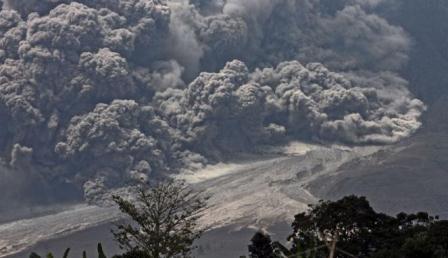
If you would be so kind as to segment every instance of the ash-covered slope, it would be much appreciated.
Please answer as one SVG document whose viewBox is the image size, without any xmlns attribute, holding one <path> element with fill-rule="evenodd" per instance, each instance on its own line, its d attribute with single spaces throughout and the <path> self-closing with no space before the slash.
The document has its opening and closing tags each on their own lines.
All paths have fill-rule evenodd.
<svg viewBox="0 0 448 258">
<path fill-rule="evenodd" d="M 432 106 L 425 118 L 425 126 L 418 134 L 402 142 L 370 156 L 355 160 L 346 164 L 340 168 L 332 175 L 323 176 L 310 185 L 310 191 L 318 197 L 326 199 L 336 199 L 349 194 L 366 195 L 376 208 L 393 214 L 402 211 L 427 211 L 445 218 L 448 217 L 448 193 L 446 189 L 448 182 L 448 136 L 446 110 L 446 98 L 442 99 Z"/>
<path fill-rule="evenodd" d="M 255 227 L 269 227 L 278 223 L 289 223 L 298 212 L 305 211 L 310 203 L 314 203 L 319 200 L 309 191 L 308 185 L 324 175 L 332 175 L 338 167 L 352 160 L 366 156 L 378 151 L 382 147 L 361 147 L 351 148 L 343 146 L 328 146 L 298 143 L 296 142 L 289 145 L 276 155 L 272 156 L 258 156 L 261 160 L 238 162 L 231 164 L 221 164 L 207 167 L 203 170 L 188 174 L 181 175 L 182 178 L 212 197 L 209 201 L 210 206 L 204 214 L 200 221 L 202 226 L 208 229 L 214 229 L 229 226 L 234 228 Z M 285 153 L 284 150 L 290 150 Z"/>
<path fill-rule="evenodd" d="M 0 239 L 0 257 L 6 257 L 21 252 L 42 241 L 47 241 L 51 239 L 56 239 L 64 236 L 109 222 L 114 221 L 120 218 L 120 213 L 118 209 L 114 208 L 102 208 L 84 205 L 66 207 L 66 211 L 30 219 L 25 219 L 3 224 L 0 224 L 0 232 L 2 236 Z M 18 257 L 24 257 L 30 255 L 22 253 Z M 88 240 L 95 242 L 95 239 Z"/>
</svg>

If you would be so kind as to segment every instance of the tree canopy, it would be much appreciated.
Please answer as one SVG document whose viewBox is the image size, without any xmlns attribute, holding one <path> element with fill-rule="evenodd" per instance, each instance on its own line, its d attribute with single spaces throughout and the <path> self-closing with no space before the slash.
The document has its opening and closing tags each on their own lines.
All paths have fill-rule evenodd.
<svg viewBox="0 0 448 258">
<path fill-rule="evenodd" d="M 292 224 L 293 233 L 288 237 L 292 248 L 287 248 L 277 242 L 273 242 L 270 246 L 273 252 L 280 255 L 279 257 L 328 257 L 333 249 L 335 258 L 362 257 L 389 258 L 448 258 L 448 222 L 432 216 L 425 212 L 421 212 L 414 214 L 401 213 L 395 216 L 391 216 L 375 211 L 365 197 L 348 196 L 336 201 L 321 201 L 315 205 L 311 205 L 309 210 L 296 215 Z M 251 254 L 258 250 L 251 250 Z M 269 248 L 264 245 L 263 249 Z"/>
<path fill-rule="evenodd" d="M 197 221 L 206 204 L 205 199 L 201 194 L 194 191 L 188 187 L 182 182 L 171 181 L 162 183 L 154 187 L 149 188 L 139 187 L 136 200 L 127 200 L 119 196 L 114 196 L 114 200 L 118 205 L 121 211 L 129 216 L 131 223 L 118 224 L 116 229 L 112 231 L 121 248 L 127 251 L 128 255 L 133 253 L 143 257 L 154 258 L 165 258 L 178 256 L 187 257 L 191 251 L 194 241 L 200 237 L 202 231 L 198 229 Z"/>
</svg>

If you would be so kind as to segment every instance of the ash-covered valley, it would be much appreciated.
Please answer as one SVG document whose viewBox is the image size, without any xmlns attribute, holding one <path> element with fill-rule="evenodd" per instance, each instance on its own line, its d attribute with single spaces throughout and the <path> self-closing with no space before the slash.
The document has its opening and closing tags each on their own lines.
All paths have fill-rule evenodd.
<svg viewBox="0 0 448 258">
<path fill-rule="evenodd" d="M 110 193 L 126 193 L 127 187 L 143 182 L 152 184 L 167 178 L 181 178 L 212 195 L 209 209 L 201 221 L 205 228 L 265 227 L 291 220 L 293 215 L 319 199 L 335 199 L 348 194 L 366 195 L 375 207 L 386 212 L 427 210 L 445 217 L 448 211 L 447 180 L 448 119 L 445 114 L 448 78 L 447 26 L 448 3 L 438 0 L 128 0 L 3 0 L 0 17 L 0 219 L 0 257 L 25 249 L 38 242 L 60 237 L 120 218 L 108 209 Z M 33 240 L 17 243 L 24 235 Z"/>
</svg>

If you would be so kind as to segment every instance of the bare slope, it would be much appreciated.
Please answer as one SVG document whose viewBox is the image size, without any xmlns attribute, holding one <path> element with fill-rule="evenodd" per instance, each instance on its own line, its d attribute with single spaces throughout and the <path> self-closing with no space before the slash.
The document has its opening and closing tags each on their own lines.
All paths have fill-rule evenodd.
<svg viewBox="0 0 448 258">
<path fill-rule="evenodd" d="M 442 99 L 432 107 L 426 117 L 425 127 L 415 136 L 376 154 L 350 162 L 341 167 L 336 174 L 322 176 L 310 185 L 311 192 L 319 197 L 326 199 L 335 199 L 348 194 L 366 195 L 375 207 L 387 212 L 394 213 L 404 210 L 409 211 L 425 210 L 444 217 L 448 217 L 448 193 L 446 189 L 448 185 L 448 138 L 446 106 L 446 101 Z"/>
</svg>

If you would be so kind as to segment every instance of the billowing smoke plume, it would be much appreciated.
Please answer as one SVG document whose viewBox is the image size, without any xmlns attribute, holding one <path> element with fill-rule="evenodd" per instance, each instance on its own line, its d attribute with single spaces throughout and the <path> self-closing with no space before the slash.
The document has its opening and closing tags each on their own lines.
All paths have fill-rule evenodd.
<svg viewBox="0 0 448 258">
<path fill-rule="evenodd" d="M 375 144 L 392 143 L 408 136 L 420 126 L 418 118 L 424 109 L 422 102 L 402 93 L 406 82 L 391 74 L 361 75 L 344 75 L 331 72 L 320 63 L 311 63 L 305 66 L 296 61 L 280 63 L 276 68 L 267 68 L 250 73 L 245 64 L 239 61 L 231 61 L 219 73 L 203 73 L 184 90 L 174 90 L 161 93 L 156 96 L 155 101 L 170 125 L 186 135 L 193 148 L 197 148 L 200 153 L 205 153 L 210 150 L 231 150 L 253 146 L 259 143 L 271 143 L 286 135 L 301 138 L 308 138 L 351 143 Z M 395 93 L 388 90 L 389 87 L 401 89 Z"/>
<path fill-rule="evenodd" d="M 411 42 L 404 30 L 387 22 L 372 11 L 381 0 L 248 0 L 206 1 L 166 0 L 41 0 L 37 1 L 4 0 L 0 19 L 0 155 L 5 162 L 18 169 L 33 165 L 46 177 L 83 186 L 87 196 L 95 195 L 105 189 L 138 181 L 147 181 L 180 168 L 200 166 L 235 151 L 249 151 L 258 144 L 273 144 L 292 139 L 300 139 L 351 144 L 385 144 L 397 142 L 415 132 L 420 126 L 419 117 L 425 108 L 422 102 L 413 98 L 407 89 L 407 82 L 397 74 L 407 61 Z"/>
<path fill-rule="evenodd" d="M 263 65 L 272 66 L 282 61 L 297 59 L 304 63 L 315 62 L 322 62 L 330 68 L 340 70 L 361 70 L 365 69 L 378 71 L 399 69 L 407 60 L 407 53 L 410 47 L 410 40 L 402 28 L 390 25 L 385 19 L 368 12 L 377 1 L 356 0 L 343 2 L 338 0 L 342 6 L 329 13 L 326 8 L 331 4 L 321 0 L 256 0 L 250 1 L 228 0 L 222 6 L 222 14 L 213 15 L 207 17 L 201 30 L 201 35 L 208 44 L 210 55 L 216 55 L 220 65 L 228 60 L 229 56 L 236 57 L 248 63 L 254 68 Z"/>
</svg>

